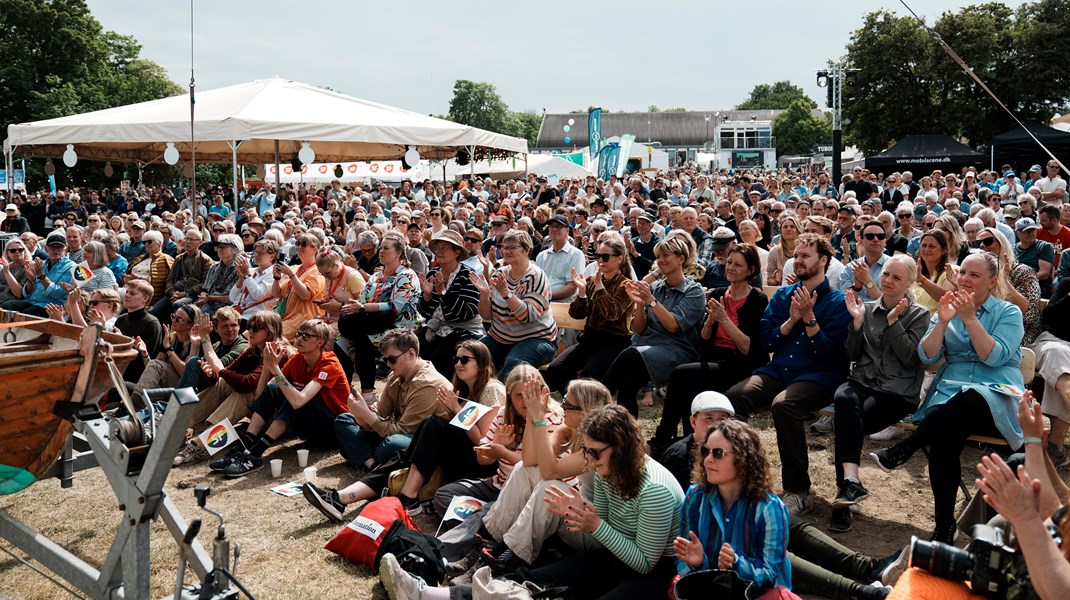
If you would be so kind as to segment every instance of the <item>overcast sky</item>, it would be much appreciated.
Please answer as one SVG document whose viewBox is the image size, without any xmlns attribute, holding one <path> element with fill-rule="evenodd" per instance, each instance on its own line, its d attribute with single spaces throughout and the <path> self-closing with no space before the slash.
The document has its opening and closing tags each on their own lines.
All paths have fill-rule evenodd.
<svg viewBox="0 0 1070 600">
<path fill-rule="evenodd" d="M 859 27 L 866 12 L 885 9 L 908 15 L 901 3 L 888 0 L 768 0 L 757 2 L 540 0 L 528 3 L 509 0 L 399 0 L 374 2 L 343 0 L 197 0 L 195 4 L 195 61 L 197 89 L 201 91 L 273 76 L 329 87 L 343 93 L 423 113 L 445 114 L 457 78 L 493 83 L 511 109 L 557 112 L 600 106 L 610 110 L 646 110 L 649 105 L 704 110 L 730 108 L 744 100 L 756 84 L 788 79 L 823 104 L 823 90 L 815 85 L 814 70 L 843 55 L 851 32 Z M 188 0 L 133 2 L 126 0 L 88 0 L 89 8 L 105 29 L 133 36 L 144 46 L 141 55 L 162 65 L 173 80 L 186 88 L 190 78 L 190 8 Z M 908 4 L 931 25 L 944 11 L 953 11 L 972 3 L 953 0 L 908 0 Z M 1008 0 L 1014 8 L 1023 2 Z"/>
</svg>

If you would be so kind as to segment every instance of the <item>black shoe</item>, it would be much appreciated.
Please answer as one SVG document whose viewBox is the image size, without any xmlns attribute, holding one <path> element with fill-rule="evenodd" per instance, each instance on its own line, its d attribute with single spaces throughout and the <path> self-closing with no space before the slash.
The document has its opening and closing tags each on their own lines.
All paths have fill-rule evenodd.
<svg viewBox="0 0 1070 600">
<path fill-rule="evenodd" d="M 828 527 L 829 531 L 840 533 L 846 532 L 851 530 L 853 523 L 853 514 L 847 507 L 833 509 Z"/>
<path fill-rule="evenodd" d="M 223 472 L 227 477 L 234 478 L 240 477 L 257 470 L 263 467 L 263 459 L 252 455 L 247 452 L 243 452 L 239 457 L 234 460 L 225 468 Z"/>
<path fill-rule="evenodd" d="M 336 490 L 328 488 L 321 488 L 311 483 L 306 482 L 302 487 L 302 492 L 305 499 L 331 521 L 336 522 L 342 522 L 346 505 L 341 502 L 339 495 Z"/>
<path fill-rule="evenodd" d="M 943 524 L 938 523 L 935 527 L 930 537 L 931 541 L 941 542 L 949 545 L 953 545 L 958 533 L 957 524 L 953 521 Z"/>
<path fill-rule="evenodd" d="M 860 482 L 856 482 L 846 478 L 839 486 L 839 493 L 830 506 L 835 509 L 844 508 L 857 504 L 868 497 L 869 493 Z"/>
<path fill-rule="evenodd" d="M 512 549 L 507 549 L 500 554 L 494 562 L 490 565 L 492 572 L 495 576 L 504 575 L 516 572 L 520 568 L 528 566 L 526 562 L 515 554 Z"/>
<path fill-rule="evenodd" d="M 896 563 L 903 554 L 903 549 L 900 549 L 887 556 L 873 561 L 873 566 L 866 572 L 865 581 L 883 581 L 882 575 L 892 564 Z"/>
<path fill-rule="evenodd" d="M 894 445 L 887 448 L 876 451 L 868 455 L 876 462 L 877 466 L 887 473 L 891 473 L 895 469 L 904 464 L 909 460 L 910 454 L 903 450 L 898 445 Z"/>
<path fill-rule="evenodd" d="M 408 513 L 410 517 L 422 514 L 423 510 L 421 502 L 416 498 L 411 498 L 400 494 L 397 496 L 402 506 Z"/>
<path fill-rule="evenodd" d="M 857 583 L 853 583 L 850 593 L 850 598 L 860 600 L 884 600 L 891 593 L 891 588 L 875 585 L 868 585 Z"/>
<path fill-rule="evenodd" d="M 214 460 L 209 463 L 210 470 L 217 472 L 224 472 L 229 465 L 235 460 L 239 458 L 245 451 L 245 447 L 240 443 L 239 443 L 226 452 L 222 458 Z"/>
</svg>

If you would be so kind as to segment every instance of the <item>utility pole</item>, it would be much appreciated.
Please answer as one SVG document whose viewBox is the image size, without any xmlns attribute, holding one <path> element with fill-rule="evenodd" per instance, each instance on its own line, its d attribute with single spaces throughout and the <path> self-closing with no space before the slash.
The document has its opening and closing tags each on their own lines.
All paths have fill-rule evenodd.
<svg viewBox="0 0 1070 600">
<path fill-rule="evenodd" d="M 842 174 L 841 164 L 842 160 L 843 88 L 845 82 L 850 83 L 857 69 L 846 69 L 841 61 L 832 64 L 830 68 L 817 71 L 817 86 L 827 88 L 826 106 L 832 110 L 833 117 L 832 136 L 832 185 L 838 185 Z"/>
</svg>

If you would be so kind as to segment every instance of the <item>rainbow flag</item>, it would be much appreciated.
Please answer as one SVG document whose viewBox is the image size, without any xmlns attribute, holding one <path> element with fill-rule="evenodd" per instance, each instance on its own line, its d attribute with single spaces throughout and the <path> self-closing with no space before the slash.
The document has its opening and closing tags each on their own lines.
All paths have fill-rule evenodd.
<svg viewBox="0 0 1070 600">
<path fill-rule="evenodd" d="M 93 278 L 94 274 L 87 264 L 83 263 L 75 266 L 72 272 L 72 281 L 77 287 L 81 288 Z"/>
</svg>

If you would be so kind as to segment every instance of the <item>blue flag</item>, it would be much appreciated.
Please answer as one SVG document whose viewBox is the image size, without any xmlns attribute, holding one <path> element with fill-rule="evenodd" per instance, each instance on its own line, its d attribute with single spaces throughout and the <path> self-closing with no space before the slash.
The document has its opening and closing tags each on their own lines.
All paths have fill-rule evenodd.
<svg viewBox="0 0 1070 600">
<path fill-rule="evenodd" d="M 621 147 L 616 143 L 611 143 L 602 149 L 601 153 L 599 168 L 599 178 L 604 181 L 608 181 L 612 175 L 616 173 L 619 160 Z"/>
<path fill-rule="evenodd" d="M 601 108 L 595 108 L 589 114 L 588 122 L 589 144 L 590 157 L 597 156 L 602 147 L 602 135 L 601 112 Z"/>
</svg>

